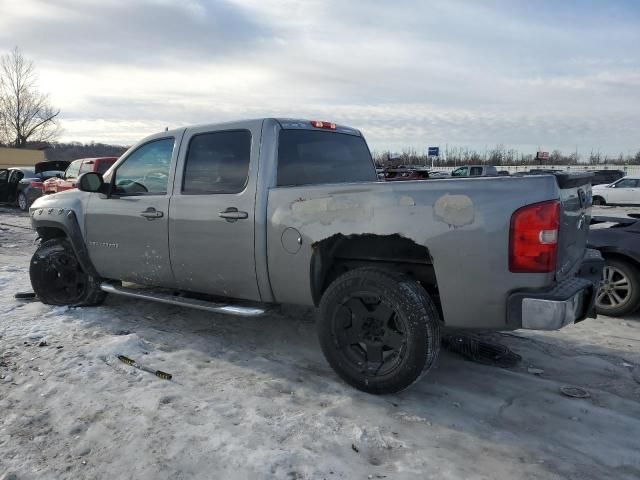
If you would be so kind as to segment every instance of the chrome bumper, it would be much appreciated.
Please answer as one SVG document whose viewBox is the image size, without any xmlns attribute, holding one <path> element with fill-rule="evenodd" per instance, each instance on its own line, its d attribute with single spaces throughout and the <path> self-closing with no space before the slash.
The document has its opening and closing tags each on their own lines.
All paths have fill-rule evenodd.
<svg viewBox="0 0 640 480">
<path fill-rule="evenodd" d="M 600 253 L 595 250 L 588 249 L 580 269 L 576 276 L 565 280 L 547 290 L 537 291 L 520 291 L 512 293 L 509 297 L 508 302 L 507 324 L 510 328 L 519 329 L 548 330 L 557 330 L 567 325 L 581 321 L 588 317 L 595 318 L 595 298 L 600 280 L 604 261 Z"/>
<path fill-rule="evenodd" d="M 549 300 L 534 298 L 524 298 L 522 302 L 522 324 L 521 328 L 525 329 L 542 330 L 556 330 L 573 323 L 577 320 L 583 319 L 586 315 L 583 315 L 586 292 L 582 291 L 565 300 Z"/>
</svg>

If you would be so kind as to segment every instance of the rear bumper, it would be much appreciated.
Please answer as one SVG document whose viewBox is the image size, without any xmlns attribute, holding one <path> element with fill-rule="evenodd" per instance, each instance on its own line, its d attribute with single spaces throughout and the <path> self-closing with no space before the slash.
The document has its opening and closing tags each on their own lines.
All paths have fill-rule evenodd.
<svg viewBox="0 0 640 480">
<path fill-rule="evenodd" d="M 595 299 L 604 262 L 600 252 L 589 249 L 576 276 L 560 282 L 550 289 L 542 291 L 522 291 L 512 293 L 508 299 L 508 316 L 507 323 L 512 328 L 516 328 L 539 330 L 557 330 L 567 325 L 581 321 L 588 317 L 595 318 Z"/>
</svg>

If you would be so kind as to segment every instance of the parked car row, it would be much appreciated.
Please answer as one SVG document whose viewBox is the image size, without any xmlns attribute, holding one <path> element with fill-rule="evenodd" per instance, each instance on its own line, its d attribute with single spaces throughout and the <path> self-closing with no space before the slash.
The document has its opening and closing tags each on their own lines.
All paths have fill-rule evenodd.
<svg viewBox="0 0 640 480">
<path fill-rule="evenodd" d="M 112 164 L 116 161 L 118 157 L 93 158 L 79 159 L 72 162 L 64 161 L 47 161 L 38 163 L 32 167 L 13 167 L 5 169 L 0 169 L 0 202 L 14 204 L 24 211 L 40 196 L 59 192 L 77 187 L 77 180 L 80 175 L 87 172 L 105 173 Z"/>
<path fill-rule="evenodd" d="M 597 170 L 587 172 L 592 175 L 591 183 L 593 187 L 593 205 L 599 205 L 640 205 L 640 176 L 624 176 L 623 170 Z M 427 167 L 417 166 L 402 166 L 395 168 L 377 169 L 379 179 L 386 181 L 402 181 L 444 178 L 487 177 L 509 175 L 508 171 L 498 171 L 495 166 L 477 165 L 470 165 L 456 168 L 451 173 L 431 170 Z M 532 169 L 525 172 L 517 172 L 511 176 L 551 175 L 562 173 L 562 170 L 554 169 Z"/>
<path fill-rule="evenodd" d="M 43 193 L 48 194 L 55 193 L 71 189 L 77 187 L 77 180 L 80 175 L 87 172 L 105 173 L 108 169 L 117 159 L 117 157 L 102 157 L 100 158 L 88 158 L 75 160 L 69 165 L 64 173 L 61 177 L 53 177 L 45 181 L 43 187 Z"/>
<path fill-rule="evenodd" d="M 32 167 L 13 167 L 5 169 L 0 169 L 0 201 L 17 205 L 22 210 L 27 210 L 32 203 L 43 194 L 43 185 L 46 180 L 62 176 L 69 163 L 65 161 L 47 161 L 38 163 Z"/>
<path fill-rule="evenodd" d="M 592 170 L 588 171 L 592 176 L 591 184 L 594 186 L 604 184 L 610 184 L 624 177 L 625 176 L 625 172 L 621 170 Z M 547 174 L 553 174 L 557 172 L 561 172 L 564 170 L 556 169 L 530 169 L 529 171 L 513 173 L 514 176 L 540 175 Z"/>
</svg>

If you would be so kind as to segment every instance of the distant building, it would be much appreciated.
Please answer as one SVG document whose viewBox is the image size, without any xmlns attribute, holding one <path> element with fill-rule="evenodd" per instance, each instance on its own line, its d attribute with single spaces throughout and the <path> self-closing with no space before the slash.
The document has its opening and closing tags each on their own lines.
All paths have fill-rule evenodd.
<svg viewBox="0 0 640 480">
<path fill-rule="evenodd" d="M 23 149 L 0 147 L 0 168 L 4 168 L 18 166 L 32 166 L 37 163 L 45 160 L 45 154 L 43 150 Z"/>
</svg>

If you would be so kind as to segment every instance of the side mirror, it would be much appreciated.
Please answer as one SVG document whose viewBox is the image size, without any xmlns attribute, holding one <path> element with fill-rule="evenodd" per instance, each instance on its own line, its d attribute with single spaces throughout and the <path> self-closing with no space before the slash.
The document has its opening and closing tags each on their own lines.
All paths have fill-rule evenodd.
<svg viewBox="0 0 640 480">
<path fill-rule="evenodd" d="M 83 174 L 78 178 L 77 185 L 79 190 L 87 192 L 94 192 L 106 193 L 106 186 L 104 182 L 101 174 L 96 172 L 88 172 Z"/>
</svg>

